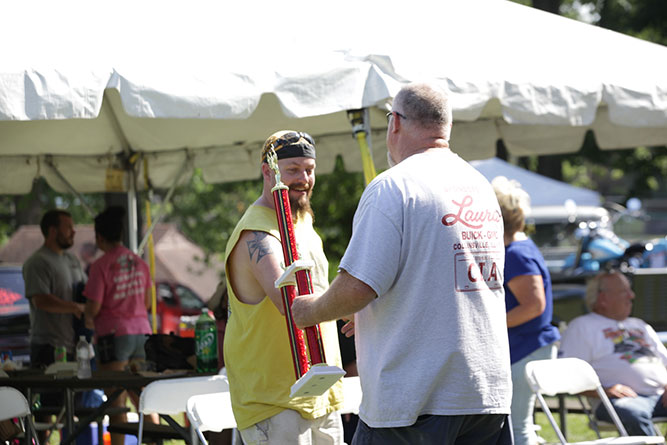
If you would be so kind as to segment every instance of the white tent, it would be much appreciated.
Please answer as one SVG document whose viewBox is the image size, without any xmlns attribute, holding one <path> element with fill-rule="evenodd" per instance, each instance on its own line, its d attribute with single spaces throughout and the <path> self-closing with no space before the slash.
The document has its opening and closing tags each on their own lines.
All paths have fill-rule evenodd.
<svg viewBox="0 0 667 445">
<path fill-rule="evenodd" d="M 385 112 L 403 82 L 423 78 L 436 79 L 451 88 L 454 112 L 453 149 L 469 160 L 493 157 L 498 138 L 516 155 L 574 152 L 580 148 L 585 132 L 592 129 L 601 149 L 667 144 L 667 48 L 509 2 L 497 0 L 336 1 L 226 2 L 117 1 L 113 2 L 27 0 L 3 5 L 0 33 L 3 48 L 0 63 L 0 193 L 27 193 L 35 176 L 44 176 L 55 189 L 65 189 L 63 177 L 79 192 L 120 191 L 144 187 L 140 162 L 134 163 L 137 176 L 127 174 L 127 161 L 146 158 L 152 185 L 163 188 L 188 177 L 192 166 L 202 167 L 206 181 L 220 182 L 258 177 L 258 151 L 264 139 L 275 130 L 289 128 L 308 131 L 315 136 L 318 147 L 318 172 L 330 172 L 336 155 L 343 155 L 348 170 L 360 170 L 361 160 L 346 110 L 366 108 L 376 166 L 386 167 L 384 142 Z"/>
</svg>

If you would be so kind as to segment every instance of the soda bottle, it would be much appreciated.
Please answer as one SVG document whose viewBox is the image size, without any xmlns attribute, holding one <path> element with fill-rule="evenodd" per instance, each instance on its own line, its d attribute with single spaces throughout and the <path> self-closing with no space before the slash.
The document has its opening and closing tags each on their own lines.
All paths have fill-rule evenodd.
<svg viewBox="0 0 667 445">
<path fill-rule="evenodd" d="M 90 348 L 88 343 L 84 335 L 81 335 L 78 342 L 76 346 L 77 370 L 77 378 L 90 378 L 92 374 L 90 360 L 91 362 Z"/>
<path fill-rule="evenodd" d="M 54 362 L 67 362 L 67 354 L 66 347 L 62 345 L 61 345 L 54 347 Z"/>
<path fill-rule="evenodd" d="M 217 327 L 214 319 L 210 317 L 206 308 L 202 308 L 202 312 L 195 325 L 196 366 L 198 372 L 218 372 L 218 367 Z"/>
</svg>

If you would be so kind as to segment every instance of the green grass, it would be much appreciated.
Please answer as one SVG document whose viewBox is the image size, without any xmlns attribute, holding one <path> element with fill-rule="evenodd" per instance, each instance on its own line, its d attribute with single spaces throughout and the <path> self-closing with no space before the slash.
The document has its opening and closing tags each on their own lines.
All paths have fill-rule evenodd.
<svg viewBox="0 0 667 445">
<path fill-rule="evenodd" d="M 588 418 L 582 414 L 568 414 L 566 422 L 567 424 L 567 437 L 568 441 L 573 442 L 598 439 L 595 433 L 588 425 Z M 546 440 L 548 444 L 558 444 L 559 442 L 556 435 L 547 418 L 543 413 L 539 412 L 536 415 L 536 422 L 541 428 L 539 435 Z M 614 437 L 619 435 L 613 431 L 601 431 L 602 437 Z M 658 427 L 663 435 L 665 435 L 667 428 L 666 424 L 659 424 Z M 559 415 L 555 414 L 556 421 L 559 422 Z"/>
</svg>

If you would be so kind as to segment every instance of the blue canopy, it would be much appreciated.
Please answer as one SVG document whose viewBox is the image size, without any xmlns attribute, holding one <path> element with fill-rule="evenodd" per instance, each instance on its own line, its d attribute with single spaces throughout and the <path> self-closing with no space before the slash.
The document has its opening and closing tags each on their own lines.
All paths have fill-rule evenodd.
<svg viewBox="0 0 667 445">
<path fill-rule="evenodd" d="M 562 206 L 567 199 L 571 199 L 579 206 L 599 206 L 601 202 L 601 195 L 595 191 L 570 185 L 566 183 L 543 176 L 516 166 L 497 158 L 483 160 L 469 162 L 490 181 L 497 176 L 504 176 L 518 181 L 524 190 L 529 193 L 531 200 L 531 207 L 546 206 Z"/>
</svg>

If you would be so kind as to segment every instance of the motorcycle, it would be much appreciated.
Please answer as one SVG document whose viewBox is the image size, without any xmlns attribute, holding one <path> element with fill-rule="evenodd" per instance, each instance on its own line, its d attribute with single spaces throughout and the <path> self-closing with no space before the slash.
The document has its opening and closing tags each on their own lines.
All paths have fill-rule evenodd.
<svg viewBox="0 0 667 445">
<path fill-rule="evenodd" d="M 607 226 L 595 221 L 583 221 L 575 231 L 575 238 L 579 240 L 577 252 L 570 255 L 565 259 L 564 270 L 569 277 L 587 276 L 595 273 L 600 270 L 618 269 L 625 273 L 632 273 L 636 268 L 665 267 L 667 262 L 667 237 L 659 238 L 646 242 L 637 242 L 631 243 L 619 237 Z M 638 208 L 630 212 L 625 208 L 617 204 L 611 204 L 617 211 L 613 219 L 612 224 L 622 216 L 628 214 L 638 218 Z"/>
</svg>

